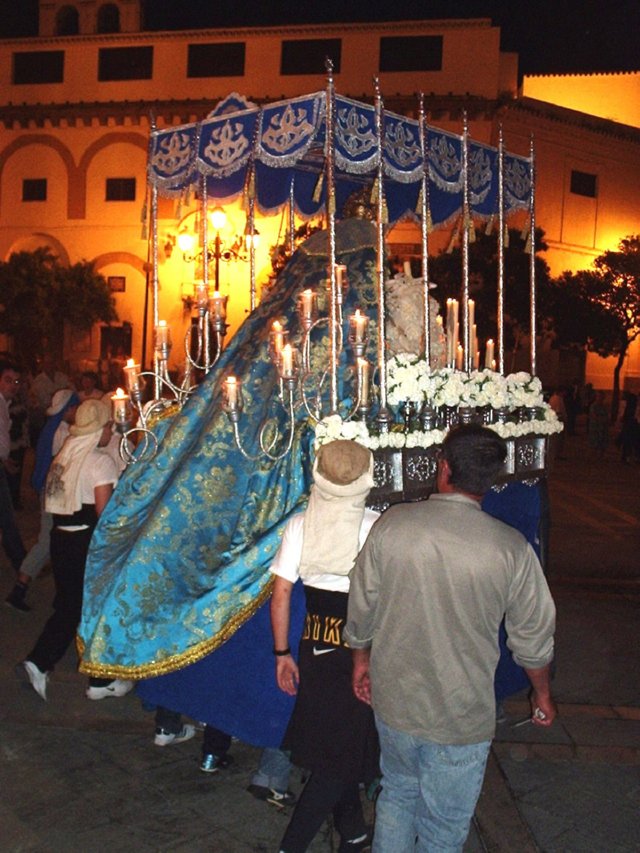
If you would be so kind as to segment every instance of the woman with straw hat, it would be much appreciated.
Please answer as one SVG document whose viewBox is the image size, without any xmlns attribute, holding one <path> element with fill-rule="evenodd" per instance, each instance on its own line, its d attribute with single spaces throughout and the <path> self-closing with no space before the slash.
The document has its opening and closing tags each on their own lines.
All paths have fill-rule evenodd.
<svg viewBox="0 0 640 853">
<path fill-rule="evenodd" d="M 91 537 L 98 519 L 113 491 L 118 475 L 114 461 L 103 449 L 109 442 L 111 435 L 110 410 L 102 401 L 91 399 L 82 403 L 77 409 L 75 423 L 70 427 L 69 436 L 53 461 L 46 480 L 45 493 L 45 510 L 53 515 L 53 528 L 51 534 L 51 560 L 55 584 L 54 612 L 46 624 L 34 647 L 22 664 L 22 668 L 38 695 L 45 700 L 49 674 L 64 655 L 75 636 L 81 614 L 85 563 Z M 132 682 L 94 682 L 86 691 L 89 698 L 122 695 L 132 688 Z"/>
</svg>

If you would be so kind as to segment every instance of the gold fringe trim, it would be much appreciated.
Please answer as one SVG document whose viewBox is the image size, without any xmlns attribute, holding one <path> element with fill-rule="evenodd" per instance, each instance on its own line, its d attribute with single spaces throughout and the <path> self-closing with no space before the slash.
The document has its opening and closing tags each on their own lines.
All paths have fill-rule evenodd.
<svg viewBox="0 0 640 853">
<path fill-rule="evenodd" d="M 230 619 L 216 635 L 190 648 L 186 651 L 157 662 L 132 666 L 113 665 L 92 663 L 83 659 L 85 644 L 80 636 L 76 635 L 76 644 L 79 661 L 79 670 L 89 676 L 103 678 L 121 678 L 138 680 L 167 674 L 183 668 L 200 660 L 217 649 L 234 635 L 257 611 L 270 597 L 275 578 L 270 577 L 266 585 L 257 597 L 241 611 Z"/>
</svg>

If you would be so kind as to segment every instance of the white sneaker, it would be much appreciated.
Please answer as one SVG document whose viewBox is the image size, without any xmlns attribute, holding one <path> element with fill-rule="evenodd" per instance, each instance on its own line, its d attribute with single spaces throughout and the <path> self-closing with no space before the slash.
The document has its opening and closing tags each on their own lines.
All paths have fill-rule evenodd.
<svg viewBox="0 0 640 853">
<path fill-rule="evenodd" d="M 47 685 L 49 676 L 47 672 L 43 672 L 32 662 L 26 659 L 22 664 L 31 685 L 38 695 L 45 701 L 47 700 L 46 693 Z"/>
<path fill-rule="evenodd" d="M 133 689 L 135 681 L 116 679 L 106 685 L 102 686 L 89 686 L 86 691 L 87 698 L 94 700 L 99 700 L 110 697 L 117 698 L 124 696 Z"/>
<path fill-rule="evenodd" d="M 195 726 L 188 724 L 184 724 L 180 732 L 176 733 L 172 733 L 160 728 L 156 728 L 154 740 L 154 744 L 158 746 L 165 746 L 180 743 L 189 740 L 195 736 Z"/>
</svg>

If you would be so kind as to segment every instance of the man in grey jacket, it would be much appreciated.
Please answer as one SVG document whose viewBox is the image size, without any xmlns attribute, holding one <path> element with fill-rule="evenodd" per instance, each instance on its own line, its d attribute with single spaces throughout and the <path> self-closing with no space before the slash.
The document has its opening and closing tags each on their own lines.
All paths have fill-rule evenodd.
<svg viewBox="0 0 640 853">
<path fill-rule="evenodd" d="M 382 790 L 378 801 L 373 853 L 437 850 L 462 850 L 482 784 L 489 749 L 495 726 L 494 674 L 499 656 L 498 632 L 503 616 L 513 657 L 524 668 L 532 684 L 532 721 L 538 725 L 550 726 L 557 712 L 549 687 L 549 669 L 553 656 L 555 609 L 539 562 L 531 546 L 519 532 L 481 511 L 480 498 L 491 487 L 505 462 L 505 442 L 491 430 L 473 425 L 452 429 L 443 445 L 437 473 L 437 492 L 425 502 L 391 507 L 374 526 L 352 572 L 345 638 L 354 651 L 353 685 L 357 698 L 373 705 L 381 744 Z"/>
</svg>

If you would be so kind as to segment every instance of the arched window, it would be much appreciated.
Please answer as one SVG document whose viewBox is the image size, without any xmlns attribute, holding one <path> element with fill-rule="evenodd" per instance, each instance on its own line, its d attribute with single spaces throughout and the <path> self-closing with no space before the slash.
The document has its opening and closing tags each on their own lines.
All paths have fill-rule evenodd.
<svg viewBox="0 0 640 853">
<path fill-rule="evenodd" d="M 118 6 L 113 3 L 106 3 L 99 8 L 97 18 L 97 33 L 113 33 L 120 32 L 120 12 Z"/>
<path fill-rule="evenodd" d="M 56 35 L 64 36 L 71 35 L 75 35 L 79 34 L 79 15 L 77 9 L 73 6 L 61 6 L 56 15 Z"/>
</svg>

